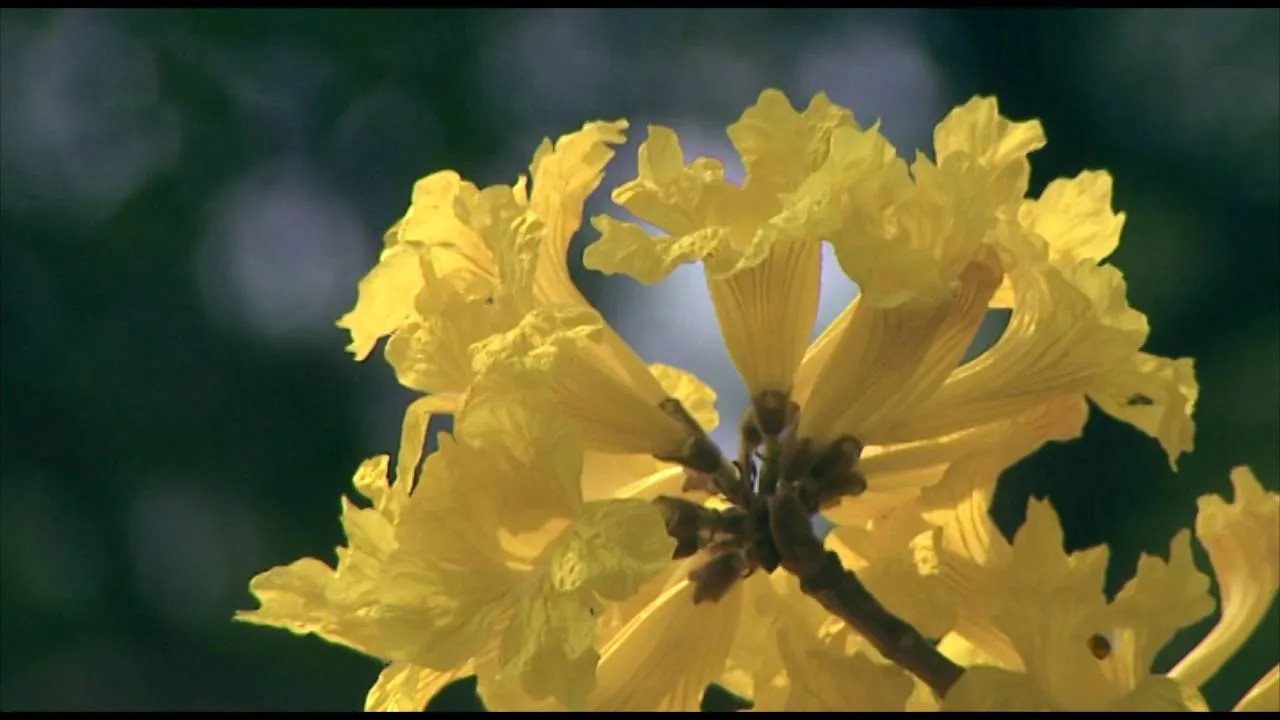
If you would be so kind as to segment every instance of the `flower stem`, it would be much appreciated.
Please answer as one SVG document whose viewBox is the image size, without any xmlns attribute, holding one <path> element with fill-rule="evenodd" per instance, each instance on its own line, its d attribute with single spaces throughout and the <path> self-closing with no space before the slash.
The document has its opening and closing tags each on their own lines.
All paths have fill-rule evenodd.
<svg viewBox="0 0 1280 720">
<path fill-rule="evenodd" d="M 869 592 L 852 571 L 846 570 L 836 554 L 825 550 L 812 531 L 809 514 L 800 499 L 788 488 L 769 498 L 770 529 L 781 560 L 780 566 L 797 577 L 804 592 L 867 639 L 883 656 L 916 676 L 942 698 L 960 678 L 965 670 L 942 654 L 915 628 L 889 611 Z"/>
</svg>

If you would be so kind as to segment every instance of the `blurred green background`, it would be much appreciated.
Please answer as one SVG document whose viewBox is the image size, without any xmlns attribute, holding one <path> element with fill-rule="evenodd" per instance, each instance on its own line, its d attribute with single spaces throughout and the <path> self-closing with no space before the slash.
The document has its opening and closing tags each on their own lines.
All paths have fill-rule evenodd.
<svg viewBox="0 0 1280 720">
<path fill-rule="evenodd" d="M 1020 523 L 1028 494 L 1050 496 L 1062 515 L 1071 547 L 1112 542 L 1115 587 L 1132 572 L 1139 551 L 1165 553 L 1175 530 L 1191 523 L 1197 495 L 1225 490 L 1230 467 L 1249 463 L 1270 489 L 1280 481 L 1280 271 L 1280 10 L 950 11 L 555 11 L 130 11 L 0 10 L 0 278 L 3 354 L 0 473 L 0 708 L 10 710 L 357 710 L 379 669 L 374 661 L 311 638 L 230 623 L 234 609 L 253 607 L 245 585 L 253 573 L 310 554 L 330 560 L 340 538 L 338 500 L 363 457 L 395 450 L 405 394 L 381 360 L 354 364 L 333 321 L 354 302 L 356 281 L 375 259 L 382 231 L 404 210 L 414 179 L 450 167 L 481 183 L 509 182 L 524 169 L 539 138 L 573 130 L 586 119 L 629 117 L 637 138 L 648 121 L 676 126 L 691 152 L 724 152 L 723 129 L 766 87 L 781 87 L 799 104 L 820 89 L 868 123 L 879 118 L 904 155 L 929 143 L 931 128 L 951 106 L 977 94 L 995 94 L 1008 117 L 1043 119 L 1050 145 L 1034 156 L 1033 193 L 1052 177 L 1106 167 L 1129 223 L 1116 260 L 1130 281 L 1130 301 L 1152 319 L 1151 352 L 1197 358 L 1201 387 L 1197 449 L 1173 475 L 1155 442 L 1097 415 L 1081 441 L 1050 448 L 1011 471 L 997 499 L 997 516 L 1009 529 Z M 712 314 L 695 277 L 686 274 L 643 294 L 629 281 L 583 277 L 579 281 L 648 359 L 688 366 L 725 392 L 725 418 L 741 409 L 732 369 L 716 341 L 680 329 L 710 326 Z M 1229 707 L 1280 655 L 1280 626 L 1274 606 L 1265 627 L 1208 690 L 1215 707 Z M 465 684 L 440 697 L 432 709 L 476 709 Z M 852 290 L 832 276 L 823 316 L 829 319 Z M 612 187 L 634 170 L 634 141 L 605 180 Z M 1165 665 L 1211 626 L 1208 619 L 1175 641 Z"/>
</svg>

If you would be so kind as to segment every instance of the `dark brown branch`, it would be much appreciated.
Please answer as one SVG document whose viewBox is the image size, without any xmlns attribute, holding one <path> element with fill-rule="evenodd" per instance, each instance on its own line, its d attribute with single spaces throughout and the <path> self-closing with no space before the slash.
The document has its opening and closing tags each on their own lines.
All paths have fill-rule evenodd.
<svg viewBox="0 0 1280 720">
<path fill-rule="evenodd" d="M 788 488 L 769 498 L 770 529 L 781 560 L 781 567 L 798 577 L 804 592 L 867 639 L 884 657 L 920 678 L 940 697 L 944 697 L 964 672 L 962 668 L 944 656 L 912 626 L 890 612 L 874 598 L 853 572 L 846 570 L 835 553 L 825 550 L 812 531 L 809 513 L 800 499 Z"/>
</svg>

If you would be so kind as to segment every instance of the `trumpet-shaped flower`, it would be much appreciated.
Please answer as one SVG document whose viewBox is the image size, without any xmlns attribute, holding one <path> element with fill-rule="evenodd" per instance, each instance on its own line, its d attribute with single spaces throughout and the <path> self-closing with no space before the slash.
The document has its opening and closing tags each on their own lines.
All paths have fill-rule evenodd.
<svg viewBox="0 0 1280 720">
<path fill-rule="evenodd" d="M 1025 199 L 1030 169 L 1026 155 L 1045 144 L 1039 122 L 1014 122 L 1000 116 L 994 99 L 977 98 L 952 112 L 935 130 L 935 159 L 920 155 L 908 166 L 875 127 L 865 128 L 820 94 L 800 113 L 778 91 L 766 91 L 728 131 L 747 171 L 741 186 L 728 180 L 718 159 L 685 157 L 673 130 L 655 125 L 640 150 L 639 177 L 614 191 L 615 202 L 666 233 L 652 237 L 641 226 L 602 216 L 592 220 L 601 235 L 584 256 L 588 267 L 656 283 L 681 264 L 701 261 L 727 347 L 752 396 L 752 412 L 743 425 L 755 444 L 767 444 L 792 428 L 795 444 L 818 456 L 853 438 L 868 458 L 879 448 L 932 442 L 954 447 L 955 437 L 1008 422 L 1062 398 L 1085 396 L 1160 440 L 1172 460 L 1191 447 L 1191 415 L 1197 392 L 1190 360 L 1173 361 L 1140 352 L 1147 335 L 1146 318 L 1128 306 L 1120 271 L 1098 263 L 1114 248 L 1124 217 L 1110 211 L 1110 176 L 1097 172 L 1053 183 L 1037 201 Z M 813 322 L 820 257 L 817 246 L 830 241 L 845 272 L 860 285 L 861 294 L 811 346 L 805 347 Z M 988 307 L 1006 302 L 1014 307 L 1011 323 L 994 348 L 958 368 Z M 864 469 L 859 487 L 881 494 L 905 490 Z"/>
<path fill-rule="evenodd" d="M 240 615 L 243 620 L 319 635 L 391 662 L 368 698 L 370 708 L 420 708 L 439 685 L 462 674 L 479 673 L 482 686 L 515 687 L 531 700 L 551 699 L 562 706 L 580 707 L 595 689 L 597 622 L 607 603 L 625 600 L 668 565 L 673 546 L 657 508 L 642 499 L 583 500 L 580 483 L 582 447 L 572 427 L 544 413 L 515 412 L 505 404 L 503 444 L 474 447 L 461 438 L 443 437 L 438 451 L 427 458 L 412 494 L 403 480 L 387 485 L 385 456 L 367 462 L 356 475 L 356 486 L 375 506 L 363 510 L 344 500 L 344 524 L 351 545 L 341 549 L 335 571 L 313 558 L 265 572 L 250 584 L 263 607 Z"/>
<path fill-rule="evenodd" d="M 614 453 L 680 456 L 690 439 L 688 428 L 659 407 L 668 397 L 660 381 L 584 299 L 569 278 L 566 255 L 570 239 L 580 225 L 584 200 L 599 183 L 604 166 L 614 153 L 609 146 L 622 141 L 626 122 L 587 123 L 581 131 L 541 144 L 531 164 L 532 189 L 524 181 L 480 189 L 449 170 L 433 174 L 415 184 L 411 208 L 387 235 L 387 246 L 378 265 L 361 281 L 358 305 L 338 322 L 352 332 L 351 352 L 363 360 L 379 337 L 390 334 L 385 353 L 403 385 L 435 396 L 411 408 L 405 428 L 423 426 L 428 413 L 457 413 L 459 423 L 467 424 L 466 400 L 476 396 L 503 397 L 508 383 L 545 386 L 572 418 L 579 420 L 589 447 Z"/>
<path fill-rule="evenodd" d="M 962 617 L 950 649 L 959 658 L 975 661 L 945 699 L 943 710 L 1205 710 L 1199 689 L 1252 634 L 1280 588 L 1280 557 L 1274 540 L 1280 536 L 1280 495 L 1265 492 L 1245 467 L 1231 473 L 1237 494 L 1231 504 L 1213 495 L 1201 498 L 1195 533 L 1209 551 L 1222 595 L 1221 620 L 1212 632 L 1167 674 L 1153 674 L 1154 655 L 1181 629 L 1208 615 L 1214 609 L 1207 578 L 1194 567 L 1188 531 L 1175 536 L 1168 560 L 1143 555 L 1134 578 L 1109 602 L 1101 591 L 1109 557 L 1105 545 L 1067 554 L 1056 516 L 1047 503 L 1032 501 L 1025 524 L 1008 544 L 986 516 L 988 493 L 980 489 L 955 509 L 927 516 L 944 529 L 942 574 Z M 1268 702 L 1275 680 L 1267 677 L 1242 702 L 1243 708 Z"/>
<path fill-rule="evenodd" d="M 879 131 L 819 94 L 803 112 L 769 89 L 727 131 L 747 170 L 742 184 L 731 182 L 716 158 L 686 158 L 674 130 L 653 125 L 639 151 L 638 177 L 615 190 L 614 201 L 663 234 L 606 216 L 592 219 L 601 236 L 585 253 L 587 267 L 654 284 L 683 264 L 701 263 L 725 344 L 751 395 L 736 455 L 729 457 L 707 436 L 718 420 L 711 388 L 678 368 L 645 364 L 575 288 L 568 273 L 568 244 L 627 124 L 598 122 L 538 147 L 527 179 L 481 189 L 450 170 L 423 178 L 341 325 L 351 332 L 350 350 L 361 360 L 386 336 L 385 355 L 402 384 L 424 394 L 406 410 L 393 484 L 385 457 L 362 466 L 356 485 L 373 507 L 343 506 L 349 541 L 334 569 L 313 559 L 263 573 L 251 584 L 263 607 L 241 618 L 327 637 L 390 663 L 368 698 L 369 708 L 416 709 L 442 684 L 463 674 L 478 674 L 480 695 L 492 710 L 694 710 L 713 681 L 754 700 L 757 711 L 936 708 L 937 700 L 894 663 L 901 650 L 873 627 L 833 608 L 842 586 L 871 599 L 862 606 L 908 623 L 917 650 L 942 636 L 1001 667 L 971 669 L 945 699 L 950 706 L 1033 688 L 1048 706 L 1073 702 L 1069 688 L 1087 686 L 1100 707 L 1150 700 L 1144 688 L 1193 693 L 1228 641 L 1154 681 L 1142 665 L 1173 630 L 1208 607 L 1182 546 L 1168 564 L 1149 559 L 1128 594 L 1110 605 L 1089 594 L 1105 554 L 1062 555 L 1055 522 L 1042 507 L 1011 546 L 981 522 L 996 475 L 1044 444 L 1080 435 L 1088 400 L 1158 439 L 1172 461 L 1191 448 L 1197 387 L 1191 362 L 1146 354 L 1147 318 L 1128 306 L 1121 272 L 1104 261 L 1116 246 L 1124 218 L 1111 210 L 1111 176 L 1096 171 L 1051 183 L 1038 199 L 1028 199 L 1029 154 L 1046 142 L 1040 124 L 1002 118 L 993 98 L 976 98 L 951 112 L 935 129 L 933 156 L 904 161 Z M 862 292 L 812 344 L 823 241 Z M 991 349 L 960 365 L 989 307 L 1012 307 L 1011 323 Z M 1086 629 L 1122 649 L 1105 669 L 1079 670 L 1074 637 Z M 1225 593 L 1221 637 L 1232 638 L 1262 611 L 1246 589 Z M 435 414 L 454 415 L 454 432 L 422 463 L 426 422 Z M 1035 612 L 1068 600 L 1061 632 L 1044 630 Z M 841 524 L 822 544 L 809 531 L 808 519 L 822 511 Z M 1172 601 L 1172 616 L 1151 611 L 1156 596 Z M 927 679 L 914 670 L 939 695 L 955 680 Z"/>
</svg>

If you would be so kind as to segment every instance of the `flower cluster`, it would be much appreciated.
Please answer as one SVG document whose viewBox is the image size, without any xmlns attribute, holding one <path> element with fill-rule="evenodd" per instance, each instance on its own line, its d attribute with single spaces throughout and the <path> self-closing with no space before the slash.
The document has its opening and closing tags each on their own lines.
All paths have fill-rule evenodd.
<svg viewBox="0 0 1280 720">
<path fill-rule="evenodd" d="M 587 268 L 656 284 L 682 264 L 701 264 L 726 346 L 751 396 L 738 447 L 727 453 L 709 438 L 718 421 L 713 390 L 687 371 L 643 361 L 584 298 L 569 277 L 567 249 L 627 122 L 595 122 L 536 149 L 527 179 L 482 189 L 447 170 L 418 181 L 407 214 L 388 231 L 380 261 L 360 283 L 356 307 L 340 320 L 361 360 L 385 337 L 385 356 L 403 385 L 423 394 L 406 409 L 398 456 L 368 459 L 354 476 L 361 503 L 342 500 L 347 546 L 338 549 L 336 569 L 311 557 L 262 573 L 250 583 L 261 607 L 237 617 L 346 645 L 387 663 L 366 701 L 367 710 L 417 710 L 453 678 L 476 675 L 481 699 L 493 710 L 696 710 L 708 685 L 716 682 L 766 710 L 1097 709 L 1202 709 L 1198 689 L 1247 638 L 1271 604 L 1280 576 L 1280 502 L 1242 468 L 1234 472 L 1235 499 L 1203 498 L 1195 527 L 1222 589 L 1221 621 L 1168 675 L 1151 674 L 1152 657 L 1174 632 L 1213 611 L 1208 580 L 1191 563 L 1189 533 L 1176 537 L 1168 560 L 1143 557 L 1136 577 L 1110 602 L 1102 593 L 1106 547 L 1066 554 L 1054 511 L 1038 501 L 1011 543 L 990 524 L 987 504 L 1001 471 L 1046 444 L 1079 436 L 1090 404 L 1157 439 L 1172 464 L 1191 448 L 1197 388 L 1192 361 L 1146 354 L 1147 320 L 1127 303 L 1123 276 L 1106 259 L 1118 244 L 1125 216 L 1111 209 L 1111 178 L 1098 170 L 1055 181 L 1028 199 L 1029 155 L 1046 142 L 1039 122 L 1004 119 L 992 98 L 976 98 L 952 111 L 935 129 L 933 155 L 904 160 L 884 136 L 820 94 L 801 112 L 771 89 L 727 129 L 747 174 L 735 184 L 717 158 L 686 158 L 674 130 L 653 125 L 639 150 L 638 176 L 615 190 L 612 198 L 644 225 L 605 215 L 590 220 L 600 237 L 584 253 Z M 812 344 L 824 241 L 861 293 Z M 1010 324 L 992 348 L 962 363 L 987 309 L 1011 308 Z M 1280 678 L 1274 669 L 1240 706 L 1279 709 Z M 453 428 L 424 459 L 426 424 L 436 414 L 453 417 Z M 837 528 L 819 540 L 809 520 L 820 512 Z"/>
</svg>

